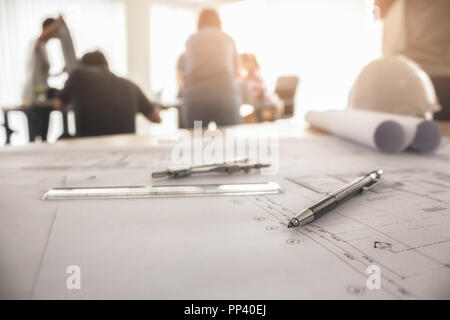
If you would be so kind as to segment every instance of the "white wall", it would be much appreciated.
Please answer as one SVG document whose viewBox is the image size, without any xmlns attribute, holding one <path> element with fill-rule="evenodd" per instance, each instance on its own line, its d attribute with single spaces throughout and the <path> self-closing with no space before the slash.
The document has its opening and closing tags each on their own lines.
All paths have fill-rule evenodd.
<svg viewBox="0 0 450 320">
<path fill-rule="evenodd" d="M 128 77 L 140 85 L 143 90 L 147 92 L 151 90 L 150 77 L 150 2 L 147 0 L 129 0 L 124 2 L 126 10 L 127 57 Z"/>
</svg>

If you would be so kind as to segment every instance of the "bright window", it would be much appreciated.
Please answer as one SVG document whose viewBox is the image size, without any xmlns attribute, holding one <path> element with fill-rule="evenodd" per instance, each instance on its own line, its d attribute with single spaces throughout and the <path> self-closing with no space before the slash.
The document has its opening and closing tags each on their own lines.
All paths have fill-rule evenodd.
<svg viewBox="0 0 450 320">
<path fill-rule="evenodd" d="M 188 38 L 196 29 L 196 25 L 197 13 L 185 7 L 168 6 L 156 4 L 151 6 L 150 25 L 150 57 L 151 61 L 150 66 L 151 85 L 153 93 L 161 93 L 163 101 L 173 101 L 177 95 L 178 89 L 176 78 L 176 67 L 179 56 L 185 51 L 185 43 Z"/>
<path fill-rule="evenodd" d="M 220 10 L 224 30 L 235 39 L 239 51 L 254 53 L 258 59 L 269 88 L 273 88 L 278 76 L 286 74 L 297 74 L 301 79 L 297 101 L 297 113 L 302 114 L 308 109 L 345 108 L 349 90 L 362 67 L 370 61 L 381 55 L 381 29 L 374 21 L 372 14 L 373 1 L 349 0 L 342 1 L 324 0 L 281 1 L 277 0 L 248 0 L 224 5 Z"/>
</svg>

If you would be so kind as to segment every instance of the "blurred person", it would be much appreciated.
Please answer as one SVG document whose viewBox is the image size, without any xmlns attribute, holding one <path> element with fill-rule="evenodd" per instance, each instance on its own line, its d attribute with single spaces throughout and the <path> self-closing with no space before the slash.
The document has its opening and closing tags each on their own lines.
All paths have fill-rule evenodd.
<svg viewBox="0 0 450 320">
<path fill-rule="evenodd" d="M 437 120 L 450 120 L 450 0 L 434 0 L 430 1 L 418 0 L 408 0 L 403 2 L 404 8 L 404 17 L 401 32 L 401 37 L 398 42 L 396 52 L 405 55 L 419 64 L 430 77 L 435 88 L 438 99 L 442 109 L 433 116 Z M 385 18 L 392 6 L 396 0 L 375 0 L 375 4 L 379 9 L 381 19 Z"/>
<path fill-rule="evenodd" d="M 272 93 L 268 91 L 264 80 L 261 75 L 260 67 L 255 55 L 253 54 L 243 53 L 240 57 L 240 75 L 242 83 L 243 88 L 243 102 L 249 104 L 254 105 L 260 103 L 271 103 L 275 105 L 280 102 L 276 94 Z"/>
<path fill-rule="evenodd" d="M 109 69 L 108 63 L 103 53 L 99 51 L 95 51 L 86 54 L 81 58 L 79 66 L 72 72 L 60 94 L 61 108 L 66 108 L 70 103 L 75 115 L 77 136 L 93 136 L 110 134 L 135 133 L 135 115 L 139 112 L 143 114 L 151 121 L 157 123 L 162 122 L 159 114 L 160 106 L 149 101 L 140 88 L 129 80 L 114 75 Z"/>
<path fill-rule="evenodd" d="M 184 70 L 183 72 L 184 66 L 184 53 L 180 55 L 177 62 L 177 75 L 178 93 L 178 97 L 181 97 L 184 84 Z"/>
<path fill-rule="evenodd" d="M 282 108 L 283 104 L 276 94 L 268 91 L 265 83 L 261 75 L 259 64 L 254 54 L 243 53 L 240 57 L 240 74 L 242 94 L 243 103 L 253 106 L 253 112 L 245 118 L 246 122 L 253 122 L 272 121 L 280 117 L 282 113 Z"/>
<path fill-rule="evenodd" d="M 65 71 L 71 72 L 76 67 L 76 59 L 72 39 L 69 31 L 61 14 L 57 19 L 51 18 L 45 19 L 42 25 L 42 31 L 39 37 L 32 43 L 28 60 L 26 80 L 22 98 L 24 104 L 28 104 L 37 102 L 41 102 L 47 98 L 47 93 L 54 92 L 48 85 L 50 64 L 46 49 L 47 42 L 51 39 L 58 39 L 60 40 L 65 62 Z"/>
<path fill-rule="evenodd" d="M 238 81 L 238 56 L 234 40 L 222 31 L 220 17 L 214 9 L 204 9 L 200 14 L 198 21 L 198 31 L 189 38 L 186 43 L 185 53 L 180 57 L 177 68 L 178 72 L 178 81 L 180 88 L 180 95 L 182 99 L 181 114 L 181 123 L 184 128 L 193 128 L 193 121 L 202 121 L 202 126 L 207 126 L 212 121 L 221 126 L 238 124 L 242 121 L 239 113 L 240 103 L 240 91 Z"/>
</svg>

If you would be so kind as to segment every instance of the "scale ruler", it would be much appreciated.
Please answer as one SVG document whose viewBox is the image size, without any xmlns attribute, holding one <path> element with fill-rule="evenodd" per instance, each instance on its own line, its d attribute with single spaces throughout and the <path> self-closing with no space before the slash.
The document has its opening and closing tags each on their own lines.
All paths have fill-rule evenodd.
<svg viewBox="0 0 450 320">
<path fill-rule="evenodd" d="M 248 183 L 226 184 L 183 185 L 157 185 L 135 186 L 101 187 L 83 187 L 61 188 L 52 188 L 43 195 L 42 200 L 48 200 L 88 199 L 115 199 L 138 198 L 169 197 L 192 196 L 214 196 L 245 195 L 272 194 L 280 193 L 282 189 L 278 183 L 274 182 L 265 182 L 263 183 Z"/>
</svg>

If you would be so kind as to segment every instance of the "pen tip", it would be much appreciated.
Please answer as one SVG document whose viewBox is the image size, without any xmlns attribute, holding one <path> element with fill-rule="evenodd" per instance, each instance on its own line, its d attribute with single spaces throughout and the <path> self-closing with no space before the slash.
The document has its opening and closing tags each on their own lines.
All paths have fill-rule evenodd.
<svg viewBox="0 0 450 320">
<path fill-rule="evenodd" d="M 292 218 L 289 222 L 287 227 L 290 228 L 294 228 L 299 226 L 300 224 L 299 220 L 296 218 Z"/>
</svg>

